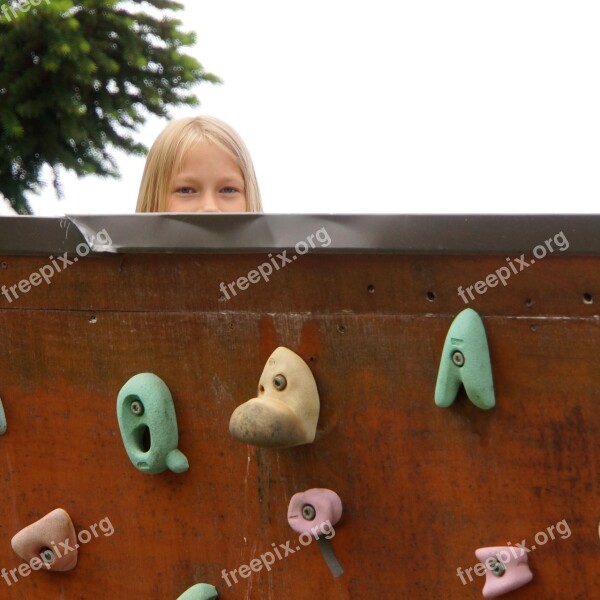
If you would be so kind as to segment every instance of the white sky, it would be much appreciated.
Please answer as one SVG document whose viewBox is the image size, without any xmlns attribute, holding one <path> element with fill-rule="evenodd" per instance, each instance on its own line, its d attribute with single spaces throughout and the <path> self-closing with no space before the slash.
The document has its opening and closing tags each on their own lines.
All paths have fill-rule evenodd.
<svg viewBox="0 0 600 600">
<path fill-rule="evenodd" d="M 202 106 L 173 112 L 176 117 L 210 113 L 229 122 L 243 137 L 252 153 L 266 212 L 319 213 L 501 213 L 600 212 L 600 2 L 595 1 L 469 0 L 306 0 L 298 2 L 275 0 L 183 0 L 187 10 L 177 15 L 198 37 L 197 45 L 189 51 L 209 70 L 224 79 L 223 86 L 202 85 L 196 89 Z M 56 203 L 51 189 L 31 202 L 36 214 L 93 213 L 133 213 L 144 160 L 117 154 L 123 177 L 120 181 L 62 176 L 66 199 Z M 151 118 L 140 132 L 138 138 L 149 146 L 167 122 Z"/>
</svg>

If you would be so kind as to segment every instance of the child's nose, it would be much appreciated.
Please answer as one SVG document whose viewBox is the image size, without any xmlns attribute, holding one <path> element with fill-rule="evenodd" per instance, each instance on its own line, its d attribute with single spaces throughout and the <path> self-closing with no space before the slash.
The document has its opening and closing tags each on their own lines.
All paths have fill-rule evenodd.
<svg viewBox="0 0 600 600">
<path fill-rule="evenodd" d="M 204 200 L 201 204 L 198 212 L 219 212 L 219 208 L 216 195 L 212 193 L 206 193 Z"/>
</svg>

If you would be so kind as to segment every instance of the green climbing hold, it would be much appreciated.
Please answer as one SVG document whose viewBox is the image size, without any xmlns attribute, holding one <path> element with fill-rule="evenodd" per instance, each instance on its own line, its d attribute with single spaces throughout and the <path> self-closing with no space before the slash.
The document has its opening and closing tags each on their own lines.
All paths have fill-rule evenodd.
<svg viewBox="0 0 600 600">
<path fill-rule="evenodd" d="M 190 588 L 180 596 L 179 596 L 177 600 L 213 600 L 219 597 L 216 589 L 214 586 L 207 584 L 203 583 L 201 584 L 196 584 Z"/>
<path fill-rule="evenodd" d="M 162 379 L 151 373 L 141 373 L 131 378 L 122 388 L 117 399 L 117 416 L 125 449 L 133 465 L 142 472 L 151 474 L 163 472 L 168 469 L 176 473 L 186 472 L 189 467 L 188 460 L 178 448 L 178 429 L 174 405 L 170 391 Z"/>
</svg>

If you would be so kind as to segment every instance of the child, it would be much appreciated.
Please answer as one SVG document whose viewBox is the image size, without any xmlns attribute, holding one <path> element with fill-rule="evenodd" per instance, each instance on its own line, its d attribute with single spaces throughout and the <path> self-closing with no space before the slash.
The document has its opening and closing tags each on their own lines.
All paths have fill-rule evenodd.
<svg viewBox="0 0 600 600">
<path fill-rule="evenodd" d="M 261 198 L 251 158 L 243 141 L 231 127 L 215 117 L 200 116 L 176 120 L 170 123 L 157 138 L 148 154 L 140 187 L 136 212 L 262 212 Z"/>
</svg>

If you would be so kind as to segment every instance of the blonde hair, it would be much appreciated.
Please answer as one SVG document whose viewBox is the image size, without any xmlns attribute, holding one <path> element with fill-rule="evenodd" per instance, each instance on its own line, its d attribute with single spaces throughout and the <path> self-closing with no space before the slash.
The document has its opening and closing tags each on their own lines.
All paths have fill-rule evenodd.
<svg viewBox="0 0 600 600">
<path fill-rule="evenodd" d="M 136 212 L 166 212 L 167 208 L 168 185 L 173 175 L 181 169 L 184 157 L 188 150 L 199 142 L 208 141 L 217 145 L 230 154 L 238 163 L 244 180 L 247 212 L 262 212 L 261 197 L 251 157 L 242 139 L 233 128 L 219 119 L 209 116 L 197 116 L 173 121 L 164 129 L 155 141 L 148 154 L 139 190 Z"/>
</svg>

